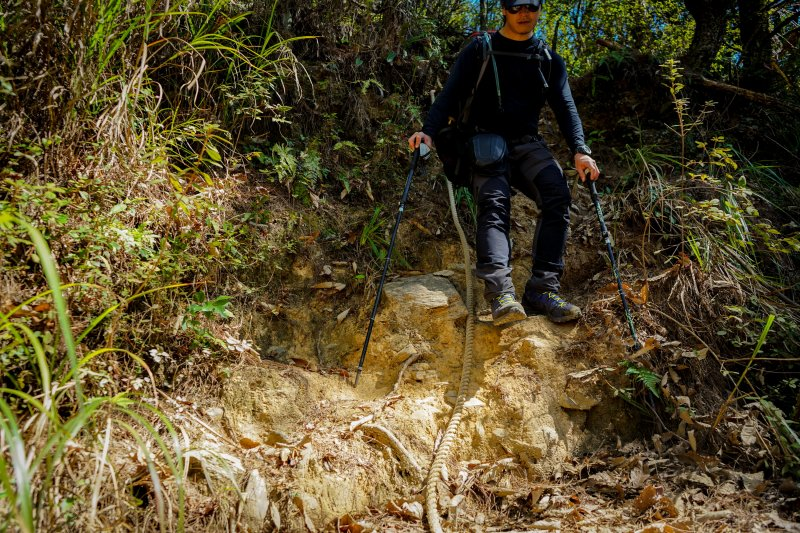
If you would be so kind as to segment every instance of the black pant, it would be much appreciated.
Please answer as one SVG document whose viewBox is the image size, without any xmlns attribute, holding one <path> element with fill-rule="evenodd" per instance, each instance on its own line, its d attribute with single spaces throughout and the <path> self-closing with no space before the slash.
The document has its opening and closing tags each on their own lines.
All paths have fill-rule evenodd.
<svg viewBox="0 0 800 533">
<path fill-rule="evenodd" d="M 542 140 L 518 145 L 511 145 L 505 161 L 489 168 L 474 168 L 472 187 L 478 210 L 476 243 L 477 253 L 477 274 L 485 283 L 485 298 L 490 299 L 504 293 L 515 293 L 511 278 L 509 233 L 510 229 L 512 187 L 521 192 L 536 202 L 540 209 L 541 214 L 537 223 L 532 252 L 532 275 L 526 284 L 525 292 L 559 291 L 559 278 L 564 269 L 563 258 L 569 225 L 570 190 L 560 167 Z"/>
</svg>

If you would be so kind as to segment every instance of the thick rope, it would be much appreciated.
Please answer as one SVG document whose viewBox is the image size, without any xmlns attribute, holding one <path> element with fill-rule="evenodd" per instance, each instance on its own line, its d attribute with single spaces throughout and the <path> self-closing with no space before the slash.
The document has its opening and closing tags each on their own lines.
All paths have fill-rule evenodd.
<svg viewBox="0 0 800 533">
<path fill-rule="evenodd" d="M 430 530 L 435 533 L 443 533 L 437 504 L 438 488 L 438 483 L 442 476 L 443 470 L 463 415 L 463 408 L 470 385 L 473 360 L 473 345 L 475 318 L 473 296 L 473 280 L 470 255 L 466 237 L 458 217 L 453 189 L 451 183 L 447 180 L 447 185 L 452 216 L 461 241 L 463 251 L 466 285 L 466 304 L 468 312 L 461 379 L 457 396 L 450 420 L 436 452 L 426 480 L 426 512 Z"/>
</svg>

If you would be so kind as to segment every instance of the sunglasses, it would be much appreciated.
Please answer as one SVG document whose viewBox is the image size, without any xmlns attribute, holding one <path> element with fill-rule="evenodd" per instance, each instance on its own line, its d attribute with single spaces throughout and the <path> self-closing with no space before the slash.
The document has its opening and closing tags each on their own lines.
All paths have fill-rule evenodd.
<svg viewBox="0 0 800 533">
<path fill-rule="evenodd" d="M 508 12 L 515 15 L 519 13 L 524 9 L 526 11 L 530 13 L 534 13 L 539 11 L 541 4 L 536 5 L 534 4 L 527 4 L 525 5 L 521 5 L 513 6 L 506 8 Z"/>
</svg>

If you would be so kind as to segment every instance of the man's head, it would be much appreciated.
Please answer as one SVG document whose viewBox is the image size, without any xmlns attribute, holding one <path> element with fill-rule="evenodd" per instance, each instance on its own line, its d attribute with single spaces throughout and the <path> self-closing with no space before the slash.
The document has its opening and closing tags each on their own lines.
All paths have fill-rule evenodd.
<svg viewBox="0 0 800 533">
<path fill-rule="evenodd" d="M 523 40 L 528 38 L 533 35 L 533 31 L 538 21 L 543 0 L 501 0 L 502 12 L 506 22 L 500 32 L 505 36 L 517 40 Z"/>
</svg>

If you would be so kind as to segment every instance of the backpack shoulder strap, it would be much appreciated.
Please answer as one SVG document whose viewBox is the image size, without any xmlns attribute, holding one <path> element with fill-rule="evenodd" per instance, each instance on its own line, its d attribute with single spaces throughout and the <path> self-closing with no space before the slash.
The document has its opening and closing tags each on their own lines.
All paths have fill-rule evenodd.
<svg viewBox="0 0 800 533">
<path fill-rule="evenodd" d="M 480 40 L 481 46 L 481 50 L 482 64 L 474 87 L 465 104 L 461 120 L 462 123 L 467 123 L 469 118 L 472 102 L 478 87 L 484 75 L 490 59 L 491 59 L 493 67 L 498 101 L 500 109 L 502 109 L 502 104 L 496 60 L 495 59 L 495 54 L 492 48 L 490 33 L 484 31 L 476 40 Z"/>
</svg>

